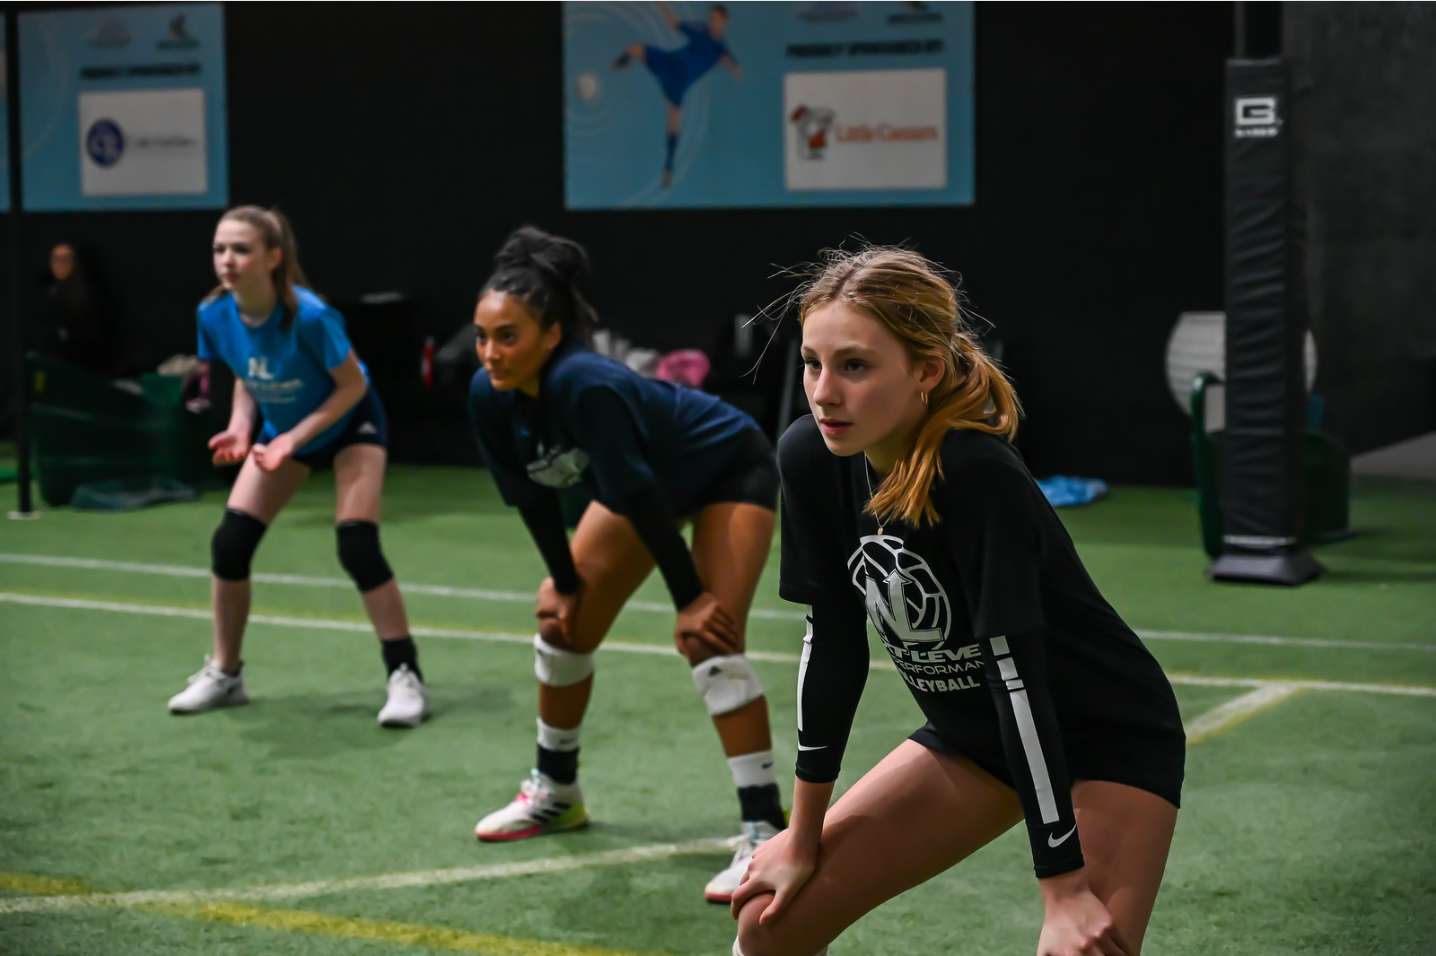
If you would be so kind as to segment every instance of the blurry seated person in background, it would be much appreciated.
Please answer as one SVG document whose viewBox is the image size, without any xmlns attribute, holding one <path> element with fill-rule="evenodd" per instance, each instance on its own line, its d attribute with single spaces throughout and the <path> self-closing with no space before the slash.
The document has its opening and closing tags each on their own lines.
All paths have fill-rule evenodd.
<svg viewBox="0 0 1436 956">
<path fill-rule="evenodd" d="M 40 310 L 40 320 L 32 340 L 40 352 L 96 374 L 108 374 L 114 365 L 109 333 L 110 311 L 93 272 L 73 244 L 61 243 L 51 248 Z"/>
</svg>

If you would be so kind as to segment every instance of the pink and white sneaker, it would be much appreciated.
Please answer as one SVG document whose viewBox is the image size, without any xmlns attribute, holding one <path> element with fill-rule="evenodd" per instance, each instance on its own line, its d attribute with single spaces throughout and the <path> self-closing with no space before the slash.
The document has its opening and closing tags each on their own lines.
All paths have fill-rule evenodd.
<svg viewBox="0 0 1436 956">
<path fill-rule="evenodd" d="M 535 769 L 521 785 L 518 795 L 505 807 L 483 818 L 474 828 L 478 840 L 488 842 L 516 841 L 550 833 L 580 828 L 587 825 L 589 820 L 579 784 L 560 784 Z"/>
</svg>

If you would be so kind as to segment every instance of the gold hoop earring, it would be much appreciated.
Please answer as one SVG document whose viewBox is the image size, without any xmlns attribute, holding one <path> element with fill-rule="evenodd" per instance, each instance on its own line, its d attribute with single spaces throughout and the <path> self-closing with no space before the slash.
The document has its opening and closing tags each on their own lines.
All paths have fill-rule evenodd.
<svg viewBox="0 0 1436 956">
<path fill-rule="evenodd" d="M 929 393 L 925 391 L 920 393 L 921 395 L 922 401 L 925 406 L 929 404 Z"/>
</svg>

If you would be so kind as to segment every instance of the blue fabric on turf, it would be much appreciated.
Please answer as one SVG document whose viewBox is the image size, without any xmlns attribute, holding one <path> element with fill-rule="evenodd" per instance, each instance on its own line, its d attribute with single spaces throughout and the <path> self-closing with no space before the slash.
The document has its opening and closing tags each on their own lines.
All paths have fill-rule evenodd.
<svg viewBox="0 0 1436 956">
<path fill-rule="evenodd" d="M 713 37 L 707 24 L 700 21 L 687 21 L 678 24 L 677 29 L 689 38 L 688 43 L 674 50 L 667 50 L 652 46 L 645 46 L 645 62 L 659 83 L 665 98 L 675 106 L 680 106 L 688 89 L 716 65 L 725 56 L 737 63 L 726 43 Z"/>
<path fill-rule="evenodd" d="M 1109 492 L 1107 484 L 1100 479 L 1091 479 L 1068 476 L 1053 476 L 1036 482 L 1046 498 L 1053 507 L 1073 506 L 1090 504 L 1107 496 Z"/>
<path fill-rule="evenodd" d="M 553 490 L 582 484 L 606 507 L 625 514 L 631 496 L 653 478 L 665 489 L 676 514 L 681 516 L 736 451 L 741 433 L 759 427 L 750 416 L 704 392 L 644 377 L 568 338 L 551 355 L 542 372 L 540 398 L 534 399 L 517 390 L 502 392 L 494 389 L 485 370 L 476 373 L 470 387 L 470 415 L 484 455 L 506 504 L 518 507 L 541 504 Z"/>
<path fill-rule="evenodd" d="M 265 422 L 259 440 L 268 441 L 289 430 L 325 402 L 337 387 L 329 371 L 342 365 L 351 349 L 343 317 L 309 289 L 295 288 L 300 308 L 288 333 L 281 330 L 282 307 L 278 305 L 262 326 L 250 327 L 242 321 L 232 294 L 226 292 L 201 304 L 198 309 L 198 353 L 201 359 L 223 361 L 244 384 L 258 405 Z M 297 451 L 297 455 L 314 453 L 340 434 L 353 413 L 353 409 Z M 367 383 L 369 373 L 361 361 Z"/>
</svg>

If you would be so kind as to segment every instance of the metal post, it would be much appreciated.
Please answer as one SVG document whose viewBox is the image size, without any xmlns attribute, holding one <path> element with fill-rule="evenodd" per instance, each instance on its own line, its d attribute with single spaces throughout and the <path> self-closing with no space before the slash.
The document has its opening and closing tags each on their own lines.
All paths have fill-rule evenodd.
<svg viewBox="0 0 1436 956">
<path fill-rule="evenodd" d="M 22 205 L 21 186 L 21 158 L 19 84 L 19 43 L 18 16 L 11 4 L 5 13 L 6 39 L 6 87 L 8 131 L 9 191 L 10 202 L 7 216 L 8 260 L 8 313 L 12 332 L 16 450 L 18 467 L 17 484 L 18 493 L 17 510 L 10 513 L 11 518 L 26 519 L 40 516 L 32 507 L 29 434 L 29 374 L 25 359 L 27 340 L 22 301 L 21 234 Z"/>
</svg>

